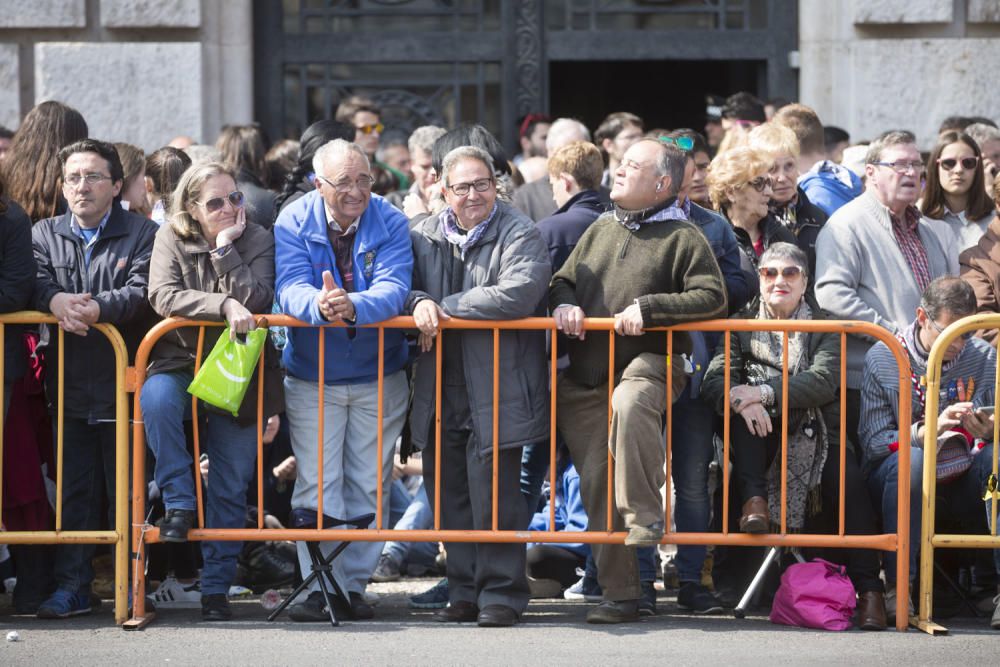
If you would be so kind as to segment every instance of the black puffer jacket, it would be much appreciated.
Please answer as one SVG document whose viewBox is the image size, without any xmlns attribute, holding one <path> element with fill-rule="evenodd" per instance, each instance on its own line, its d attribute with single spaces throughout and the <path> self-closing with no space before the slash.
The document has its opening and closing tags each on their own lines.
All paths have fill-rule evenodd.
<svg viewBox="0 0 1000 667">
<path fill-rule="evenodd" d="M 11 313 L 29 309 L 35 275 L 35 263 L 31 247 L 31 222 L 26 213 L 14 202 L 6 200 L 0 202 L 0 313 Z M 4 345 L 4 381 L 9 382 L 20 378 L 26 367 L 21 336 L 22 327 L 9 326 L 5 328 Z"/>
<path fill-rule="evenodd" d="M 107 223 L 94 244 L 89 265 L 86 261 L 83 241 L 71 228 L 71 213 L 38 222 L 31 231 L 37 269 L 35 283 L 34 308 L 50 313 L 49 302 L 59 292 L 90 293 L 101 309 L 98 322 L 113 324 L 124 337 L 131 361 L 141 339 L 156 319 L 147 299 L 149 266 L 157 225 L 143 216 L 125 211 L 115 202 Z M 92 329 L 84 336 L 65 333 L 65 414 L 70 417 L 97 420 L 114 419 L 114 350 L 102 333 Z M 55 370 L 57 361 L 57 330 L 54 325 L 42 326 L 40 348 L 46 351 L 49 368 Z M 48 374 L 47 389 L 51 400 L 55 395 L 55 371 Z"/>
</svg>

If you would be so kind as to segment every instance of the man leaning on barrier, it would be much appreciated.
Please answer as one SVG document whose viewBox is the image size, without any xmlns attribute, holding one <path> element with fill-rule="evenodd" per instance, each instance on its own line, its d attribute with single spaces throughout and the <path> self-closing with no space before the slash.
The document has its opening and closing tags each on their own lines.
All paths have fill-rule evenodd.
<svg viewBox="0 0 1000 667">
<path fill-rule="evenodd" d="M 31 231 L 37 268 L 34 301 L 35 309 L 54 314 L 65 333 L 65 352 L 62 494 L 62 531 L 98 530 L 103 499 L 102 489 L 106 491 L 110 508 L 115 507 L 115 356 L 110 341 L 91 327 L 97 323 L 114 324 L 122 334 L 132 356 L 153 317 L 146 297 L 150 259 L 157 227 L 154 223 L 119 206 L 124 171 L 114 146 L 88 138 L 63 148 L 58 155 L 62 168 L 63 192 L 69 207 L 69 213 L 38 222 Z M 37 609 L 39 618 L 61 618 L 91 612 L 92 557 L 95 545 L 60 545 L 56 550 L 55 578 L 59 588 Z M 57 331 L 50 324 L 43 326 L 40 348 L 45 350 L 48 368 L 46 387 L 50 400 L 56 396 Z"/>
<path fill-rule="evenodd" d="M 990 344 L 968 333 L 955 339 L 944 354 L 941 371 L 938 427 L 937 500 L 947 506 L 947 515 L 977 530 L 983 527 L 983 494 L 992 469 L 993 416 L 996 352 Z M 877 344 L 866 354 L 861 399 L 861 441 L 863 448 L 863 466 L 876 507 L 880 507 L 885 533 L 897 531 L 898 465 L 898 372 L 894 357 L 884 342 Z M 913 322 L 896 335 L 909 355 L 912 373 L 912 447 L 921 448 L 924 444 L 926 387 L 920 381 L 926 375 L 929 351 L 945 327 L 976 312 L 976 297 L 971 287 L 959 278 L 947 276 L 933 280 L 924 291 Z M 911 457 L 910 481 L 910 585 L 916 579 L 921 531 L 923 452 L 917 449 Z M 883 560 L 887 590 L 886 601 L 888 617 L 895 617 L 896 555 L 887 553 Z M 1000 630 L 1000 595 L 994 601 L 993 627 Z M 1000 568 L 1000 550 L 994 550 L 994 562 Z M 986 517 L 990 511 L 990 502 L 986 502 Z"/>
<path fill-rule="evenodd" d="M 660 489 L 666 481 L 662 418 L 666 407 L 667 343 L 665 334 L 644 334 L 644 328 L 709 319 L 726 313 L 726 294 L 722 276 L 710 245 L 697 227 L 687 221 L 682 208 L 673 205 L 683 180 L 686 157 L 680 150 L 655 140 L 642 140 L 628 149 L 615 173 L 611 196 L 615 209 L 601 216 L 586 231 L 560 271 L 553 278 L 548 300 L 558 328 L 570 337 L 568 345 L 570 365 L 558 382 L 558 425 L 581 476 L 582 495 L 592 528 L 604 527 L 610 511 L 614 530 L 629 529 L 626 545 L 593 545 L 604 601 L 586 616 L 591 623 L 615 623 L 637 620 L 640 586 L 633 546 L 656 545 L 663 536 L 664 520 Z M 584 317 L 615 317 L 615 342 L 613 411 L 610 438 L 608 434 L 608 333 L 584 331 Z M 679 354 L 691 352 L 690 338 L 682 332 L 674 335 L 672 388 L 675 401 L 688 381 Z M 615 507 L 607 507 L 608 446 L 615 458 Z"/>
<path fill-rule="evenodd" d="M 531 220 L 497 197 L 492 157 L 483 149 L 467 146 L 452 149 L 443 160 L 442 192 L 449 207 L 419 223 L 411 232 L 414 251 L 413 289 L 406 303 L 419 329 L 422 354 L 415 366 L 411 429 L 414 448 L 423 449 L 424 478 L 429 498 L 434 498 L 436 486 L 441 492 L 441 528 L 488 530 L 492 527 L 492 493 L 497 493 L 499 530 L 523 530 L 529 525 L 526 507 L 520 493 L 521 446 L 548 438 L 549 424 L 545 339 L 542 331 L 502 331 L 499 342 L 499 369 L 493 365 L 494 338 L 492 330 L 439 332 L 439 323 L 452 317 L 477 320 L 509 320 L 541 314 L 551 269 L 547 249 Z M 514 626 L 530 600 L 524 543 L 449 543 L 447 565 L 450 605 L 436 613 L 435 619 L 444 622 L 477 622 L 481 626 Z M 442 345 L 440 479 L 436 478 L 435 405 L 435 339 Z M 498 415 L 494 415 L 493 373 L 499 373 Z M 492 489 L 493 456 L 498 457 L 497 489 Z M 498 443 L 493 438 L 493 418 L 498 420 Z"/>
<path fill-rule="evenodd" d="M 377 329 L 354 327 L 379 322 L 399 315 L 411 286 L 412 258 L 407 218 L 380 196 L 371 194 L 373 180 L 368 159 L 357 145 L 337 138 L 320 148 L 313 159 L 317 188 L 283 209 L 275 225 L 278 303 L 285 313 L 316 326 L 338 321 L 349 326 L 324 330 L 323 514 L 340 520 L 376 512 L 378 479 L 376 475 L 378 432 L 383 429 L 381 480 L 383 491 L 383 523 L 388 520 L 391 474 L 395 442 L 402 429 L 409 397 L 404 368 L 408 354 L 401 330 L 384 330 L 384 374 L 381 425 L 378 421 L 378 380 L 379 338 Z M 318 328 L 290 327 L 283 357 L 287 372 L 285 384 L 286 410 L 298 474 L 291 507 L 318 509 Z M 382 542 L 354 542 L 333 563 L 333 571 L 357 619 L 371 618 L 374 613 L 362 595 L 381 553 Z M 296 621 L 326 621 L 329 617 L 317 582 L 306 600 L 291 607 L 289 616 Z M 299 560 L 305 577 L 312 569 L 305 543 L 298 543 Z M 337 545 L 325 542 L 321 548 L 327 556 Z"/>
</svg>

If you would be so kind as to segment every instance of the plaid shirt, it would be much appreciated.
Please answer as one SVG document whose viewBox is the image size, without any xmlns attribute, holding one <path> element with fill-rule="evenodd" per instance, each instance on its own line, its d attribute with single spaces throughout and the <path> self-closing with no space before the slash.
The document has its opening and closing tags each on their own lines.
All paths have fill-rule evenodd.
<svg viewBox="0 0 1000 667">
<path fill-rule="evenodd" d="M 918 224 L 921 214 L 915 206 L 908 206 L 904 213 L 903 221 L 890 212 L 892 230 L 901 251 L 913 273 L 921 292 L 928 286 L 931 281 L 929 266 L 926 250 L 918 234 Z"/>
</svg>

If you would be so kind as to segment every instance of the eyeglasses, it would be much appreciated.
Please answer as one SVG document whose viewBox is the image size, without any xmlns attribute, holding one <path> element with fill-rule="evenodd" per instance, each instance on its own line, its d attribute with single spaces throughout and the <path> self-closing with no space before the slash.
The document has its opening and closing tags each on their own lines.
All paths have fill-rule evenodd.
<svg viewBox="0 0 1000 667">
<path fill-rule="evenodd" d="M 761 279 L 771 280 L 775 280 L 780 273 L 785 279 L 795 279 L 803 273 L 802 267 L 795 265 L 780 268 L 776 267 L 759 267 L 758 271 Z"/>
<path fill-rule="evenodd" d="M 469 182 L 450 185 L 448 187 L 456 196 L 467 196 L 472 188 L 477 192 L 485 192 L 493 183 L 493 178 L 482 178 L 469 183 Z"/>
<path fill-rule="evenodd" d="M 356 181 L 352 181 L 348 178 L 343 178 L 333 182 L 323 176 L 317 175 L 316 177 L 326 183 L 340 193 L 346 193 L 350 192 L 353 186 L 357 185 L 358 189 L 362 191 L 370 190 L 375 180 L 369 175 L 362 175 L 357 178 Z"/>
<path fill-rule="evenodd" d="M 967 157 L 959 160 L 954 158 L 940 159 L 937 160 L 938 165 L 943 169 L 947 171 L 952 171 L 959 163 L 963 169 L 969 171 L 975 169 L 979 162 L 979 157 Z"/>
<path fill-rule="evenodd" d="M 773 188 L 773 179 L 769 176 L 761 176 L 749 182 L 748 185 L 754 188 L 758 192 L 762 193 L 769 188 Z"/>
<path fill-rule="evenodd" d="M 244 194 L 239 191 L 234 191 L 223 197 L 216 197 L 200 203 L 210 213 L 214 213 L 223 209 L 227 200 L 235 208 L 241 208 L 244 204 Z"/>
<path fill-rule="evenodd" d="M 694 145 L 694 141 L 691 137 L 683 136 L 674 138 L 669 136 L 659 136 L 658 139 L 662 142 L 667 144 L 676 146 L 679 149 L 686 152 L 691 150 Z"/>
<path fill-rule="evenodd" d="M 77 187 L 82 182 L 92 186 L 97 184 L 104 180 L 111 180 L 111 176 L 95 172 L 93 173 L 88 173 L 81 176 L 80 174 L 70 174 L 63 177 L 64 184 L 71 187 Z"/>
<path fill-rule="evenodd" d="M 928 316 L 927 320 L 931 325 L 939 334 L 944 332 L 945 328 L 940 326 L 929 317 Z M 967 341 L 973 337 L 974 333 L 973 331 L 969 331 L 964 333 L 960 337 L 962 341 Z"/>
<path fill-rule="evenodd" d="M 374 132 L 381 134 L 384 129 L 384 125 L 381 123 L 377 123 L 373 124 L 369 124 L 358 126 L 356 126 L 356 129 L 366 135 L 371 134 Z"/>
<path fill-rule="evenodd" d="M 875 162 L 869 163 L 878 166 L 884 166 L 889 167 L 898 173 L 905 173 L 911 169 L 918 174 L 923 171 L 925 167 L 924 162 L 916 160 L 914 161 L 879 162 Z"/>
</svg>

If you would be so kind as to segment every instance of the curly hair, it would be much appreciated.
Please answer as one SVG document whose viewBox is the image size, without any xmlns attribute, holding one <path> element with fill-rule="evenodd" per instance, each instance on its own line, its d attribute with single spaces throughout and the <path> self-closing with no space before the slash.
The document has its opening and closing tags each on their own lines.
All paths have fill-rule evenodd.
<svg viewBox="0 0 1000 667">
<path fill-rule="evenodd" d="M 712 161 L 708 171 L 707 180 L 710 199 L 717 210 L 722 211 L 731 203 L 730 192 L 745 186 L 756 178 L 767 174 L 771 167 L 773 160 L 768 153 L 744 145 L 719 154 Z"/>
</svg>

